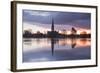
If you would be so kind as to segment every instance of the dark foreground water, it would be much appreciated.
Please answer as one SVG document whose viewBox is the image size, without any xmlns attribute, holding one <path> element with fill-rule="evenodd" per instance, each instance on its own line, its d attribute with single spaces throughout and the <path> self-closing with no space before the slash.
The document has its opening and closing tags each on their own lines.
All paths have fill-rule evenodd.
<svg viewBox="0 0 100 73">
<path fill-rule="evenodd" d="M 56 39 L 44 38 L 40 38 L 38 39 L 34 38 L 32 39 L 23 39 L 23 62 L 34 62 L 49 61 L 56 61 L 71 60 L 75 60 L 90 59 L 91 57 L 91 46 L 90 48 L 91 44 L 91 40 L 89 38 L 85 39 L 87 38 L 73 39 L 67 39 L 69 38 L 65 39 Z"/>
</svg>

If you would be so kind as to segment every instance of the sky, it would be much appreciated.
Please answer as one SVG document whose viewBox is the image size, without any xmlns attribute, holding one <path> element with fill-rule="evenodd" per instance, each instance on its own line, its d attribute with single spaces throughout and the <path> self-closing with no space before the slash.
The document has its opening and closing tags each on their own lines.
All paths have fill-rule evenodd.
<svg viewBox="0 0 100 73">
<path fill-rule="evenodd" d="M 55 29 L 58 30 L 69 30 L 73 27 L 74 27 L 79 30 L 90 30 L 91 24 L 91 15 L 90 13 L 86 13 L 72 12 L 64 12 L 50 11 L 41 11 L 37 10 L 39 11 L 33 10 L 25 10 L 24 8 L 23 13 L 23 23 L 24 29 L 30 29 L 28 28 L 33 29 L 34 29 L 33 32 L 36 32 L 38 30 L 40 31 L 41 29 L 41 33 L 42 32 L 46 31 L 44 30 L 48 31 L 50 30 L 52 22 L 52 18 L 54 21 Z"/>
</svg>

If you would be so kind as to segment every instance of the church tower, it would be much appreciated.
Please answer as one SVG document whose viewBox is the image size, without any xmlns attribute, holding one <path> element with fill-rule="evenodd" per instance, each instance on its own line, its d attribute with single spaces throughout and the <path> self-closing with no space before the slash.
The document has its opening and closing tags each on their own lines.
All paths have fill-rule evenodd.
<svg viewBox="0 0 100 73">
<path fill-rule="evenodd" d="M 52 17 L 52 22 L 51 31 L 54 31 L 54 21 Z"/>
</svg>

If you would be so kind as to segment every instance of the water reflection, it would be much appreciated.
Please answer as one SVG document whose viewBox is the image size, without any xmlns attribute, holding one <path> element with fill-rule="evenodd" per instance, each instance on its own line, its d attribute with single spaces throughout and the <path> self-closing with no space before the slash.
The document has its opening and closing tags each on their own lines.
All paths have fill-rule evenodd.
<svg viewBox="0 0 100 73">
<path fill-rule="evenodd" d="M 53 38 L 51 38 L 51 44 L 52 54 L 53 56 L 54 50 L 54 45 L 56 42 L 57 41 Z"/>
<path fill-rule="evenodd" d="M 66 60 L 70 60 L 85 59 L 90 59 L 90 46 L 91 42 L 89 38 L 79 38 L 81 39 L 73 38 L 70 39 L 66 38 L 65 39 L 63 38 L 64 39 L 60 38 L 61 39 L 55 38 L 40 38 L 38 39 L 35 38 L 31 39 L 23 39 L 23 62 L 30 62 L 45 61 L 55 61 Z"/>
</svg>

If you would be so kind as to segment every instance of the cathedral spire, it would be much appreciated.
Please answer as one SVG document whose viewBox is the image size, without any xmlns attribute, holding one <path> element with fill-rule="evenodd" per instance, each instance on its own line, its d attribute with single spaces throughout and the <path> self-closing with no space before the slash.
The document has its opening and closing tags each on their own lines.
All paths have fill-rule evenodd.
<svg viewBox="0 0 100 73">
<path fill-rule="evenodd" d="M 54 19 L 52 17 L 52 22 L 51 31 L 54 31 Z"/>
</svg>

